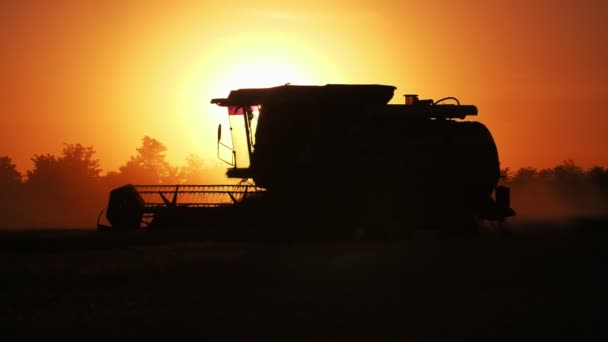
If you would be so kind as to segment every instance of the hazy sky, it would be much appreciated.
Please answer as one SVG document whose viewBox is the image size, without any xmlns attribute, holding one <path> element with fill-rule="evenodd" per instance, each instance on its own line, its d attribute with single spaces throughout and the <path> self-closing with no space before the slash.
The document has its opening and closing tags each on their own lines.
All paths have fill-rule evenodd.
<svg viewBox="0 0 608 342">
<path fill-rule="evenodd" d="M 0 155 L 10 155 L 22 172 L 31 167 L 29 159 L 36 153 L 59 153 L 63 142 L 94 145 L 105 170 L 113 170 L 132 156 L 145 134 L 156 138 L 168 146 L 170 162 L 182 164 L 186 155 L 193 152 L 215 161 L 215 136 L 221 110 L 209 104 L 210 98 L 227 96 L 229 89 L 253 86 L 272 86 L 287 83 L 378 83 L 398 86 L 394 102 L 401 102 L 403 93 L 418 93 L 423 98 L 458 97 L 462 102 L 479 106 L 479 120 L 491 129 L 499 148 L 502 165 L 514 168 L 525 166 L 548 167 L 570 158 L 584 166 L 599 164 L 607 166 L 608 86 L 608 0 L 453 1 L 304 1 L 296 4 L 285 1 L 130 1 L 126 0 L 86 1 L 7 1 L 0 1 L 0 104 L 2 132 Z"/>
</svg>

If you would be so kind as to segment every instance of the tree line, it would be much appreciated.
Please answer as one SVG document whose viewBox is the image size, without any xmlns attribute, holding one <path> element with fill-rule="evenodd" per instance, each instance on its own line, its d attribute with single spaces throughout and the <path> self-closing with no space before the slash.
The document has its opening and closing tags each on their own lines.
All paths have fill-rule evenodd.
<svg viewBox="0 0 608 342">
<path fill-rule="evenodd" d="M 110 190 L 119 186 L 131 183 L 136 184 L 202 184 L 208 182 L 209 173 L 203 160 L 199 155 L 192 154 L 187 157 L 185 165 L 179 167 L 171 165 L 166 159 L 167 147 L 154 138 L 145 136 L 140 147 L 136 148 L 137 153 L 117 170 L 103 174 L 93 146 L 84 146 L 80 144 L 65 144 L 61 154 L 57 156 L 50 154 L 36 154 L 32 159 L 34 167 L 23 175 L 17 171 L 16 166 L 8 156 L 0 156 L 0 228 L 39 227 L 93 227 L 100 210 L 106 206 Z"/>
<path fill-rule="evenodd" d="M 209 184 L 209 169 L 201 157 L 193 154 L 187 157 L 185 165 L 179 167 L 171 165 L 166 159 L 167 147 L 154 138 L 145 136 L 133 156 L 117 170 L 103 174 L 93 146 L 84 146 L 80 144 L 65 144 L 61 155 L 37 154 L 32 158 L 34 167 L 23 175 L 18 172 L 10 157 L 0 155 L 0 228 L 39 227 L 93 227 L 100 211 L 106 206 L 110 190 L 126 184 Z M 608 215 L 608 168 L 597 166 L 587 169 L 580 168 L 572 161 L 566 161 L 552 168 L 540 169 L 527 167 L 512 171 L 508 169 L 503 170 L 504 177 L 502 182 L 511 187 L 512 206 L 517 213 L 517 218 L 542 218 L 547 219 L 589 215 Z"/>
<path fill-rule="evenodd" d="M 516 210 L 518 217 L 536 219 L 556 219 L 595 216 L 608 216 L 608 168 L 597 166 L 586 169 L 576 165 L 572 160 L 568 160 L 552 168 L 538 169 L 531 167 L 521 168 L 515 171 L 503 170 L 505 177 L 505 182 L 511 189 L 512 207 Z"/>
</svg>

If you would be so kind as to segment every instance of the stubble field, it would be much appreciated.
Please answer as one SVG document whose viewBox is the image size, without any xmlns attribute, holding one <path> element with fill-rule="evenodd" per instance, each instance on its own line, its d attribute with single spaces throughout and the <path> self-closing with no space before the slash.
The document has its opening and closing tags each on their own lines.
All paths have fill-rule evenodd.
<svg viewBox="0 0 608 342">
<path fill-rule="evenodd" d="M 273 335 L 289 339 L 371 340 L 398 336 L 415 340 L 544 340 L 548 339 L 605 340 L 608 330 L 606 323 L 608 238 L 603 229 L 591 231 L 554 229 L 545 224 L 541 229 L 517 228 L 510 238 L 491 231 L 482 233 L 479 239 L 458 239 L 442 240 L 426 235 L 399 241 L 290 242 L 286 241 L 209 241 L 196 232 L 141 232 L 109 234 L 83 230 L 0 231 L 0 320 L 6 341 L 28 337 L 55 336 L 94 340 L 188 336 L 251 337 Z"/>
</svg>

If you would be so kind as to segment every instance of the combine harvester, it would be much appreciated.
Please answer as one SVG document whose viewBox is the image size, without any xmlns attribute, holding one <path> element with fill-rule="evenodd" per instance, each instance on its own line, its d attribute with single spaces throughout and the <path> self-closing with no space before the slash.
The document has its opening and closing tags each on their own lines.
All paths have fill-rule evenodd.
<svg viewBox="0 0 608 342">
<path fill-rule="evenodd" d="M 500 222 L 515 214 L 509 204 L 509 188 L 498 186 L 500 175 L 498 152 L 491 133 L 482 123 L 462 120 L 478 113 L 474 105 L 461 105 L 456 98 L 450 97 L 435 101 L 418 99 L 418 95 L 405 95 L 405 104 L 389 104 L 396 87 L 384 85 L 341 85 L 307 86 L 285 85 L 271 88 L 232 90 L 227 98 L 214 99 L 210 102 L 226 108 L 233 119 L 242 119 L 249 165 L 237 168 L 237 151 L 221 142 L 222 126 L 218 126 L 218 158 L 221 148 L 230 150 L 228 178 L 242 180 L 237 185 L 127 185 L 111 191 L 106 216 L 111 226 L 98 225 L 103 230 L 171 229 L 189 227 L 226 236 L 348 238 L 354 236 L 374 238 L 397 238 L 409 236 L 414 230 L 430 228 L 452 236 L 475 235 L 481 220 Z"/>
</svg>

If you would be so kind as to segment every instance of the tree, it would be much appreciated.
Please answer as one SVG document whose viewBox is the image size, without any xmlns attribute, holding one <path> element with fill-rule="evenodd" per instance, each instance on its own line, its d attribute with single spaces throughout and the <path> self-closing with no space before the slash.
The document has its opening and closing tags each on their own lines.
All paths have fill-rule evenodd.
<svg viewBox="0 0 608 342">
<path fill-rule="evenodd" d="M 6 156 L 0 156 L 0 187 L 5 188 L 11 188 L 17 186 L 21 184 L 22 178 L 21 174 L 16 170 L 16 165 L 12 163 L 11 157 Z"/>
<path fill-rule="evenodd" d="M 583 169 L 575 164 L 572 160 L 568 160 L 550 170 L 550 177 L 548 177 L 556 191 L 563 195 L 578 195 L 587 191 L 589 189 L 584 189 L 585 187 L 590 185 L 585 178 L 585 173 Z"/>
<path fill-rule="evenodd" d="M 99 178 L 101 171 L 99 160 L 94 159 L 95 152 L 93 146 L 86 147 L 79 144 L 65 144 L 61 157 L 58 158 L 50 154 L 44 154 L 36 155 L 31 159 L 34 163 L 34 169 L 27 172 L 27 183 L 36 186 L 54 188 L 58 186 L 64 186 L 68 185 L 81 186 L 90 183 L 91 181 Z"/>
<path fill-rule="evenodd" d="M 179 175 L 180 182 L 188 184 L 203 184 L 207 179 L 205 169 L 205 163 L 203 159 L 199 156 L 195 154 L 190 154 L 186 159 L 186 165 L 181 167 Z"/>
<path fill-rule="evenodd" d="M 0 156 L 0 227 L 14 227 L 20 221 L 22 204 L 22 178 L 20 173 L 16 170 L 16 166 L 8 156 Z"/>
<path fill-rule="evenodd" d="M 94 158 L 95 152 L 93 146 L 84 147 L 80 144 L 68 144 L 64 147 L 62 156 L 59 161 L 63 164 L 66 170 L 73 172 L 73 174 L 90 179 L 99 177 L 102 170 L 101 169 L 99 160 Z"/>
<path fill-rule="evenodd" d="M 575 164 L 573 160 L 565 160 L 562 164 L 553 168 L 554 175 L 559 178 L 563 178 L 582 177 L 584 173 L 583 169 Z"/>
<path fill-rule="evenodd" d="M 524 167 L 526 168 L 522 168 L 518 169 L 512 177 L 510 177 L 510 183 L 514 184 L 527 183 L 531 182 L 537 179 L 539 174 L 537 170 L 535 168 L 529 167 Z"/>
<path fill-rule="evenodd" d="M 131 182 L 155 184 L 166 184 L 178 182 L 178 169 L 170 165 L 166 160 L 165 152 L 168 150 L 164 145 L 157 140 L 146 135 L 142 141 L 142 146 L 136 149 L 137 155 L 131 157 L 127 163 L 119 168 L 121 176 L 126 182 Z"/>
<path fill-rule="evenodd" d="M 586 172 L 587 177 L 589 178 L 591 182 L 599 191 L 604 198 L 604 199 L 608 200 L 608 168 L 604 168 L 599 166 L 595 166 Z"/>
<path fill-rule="evenodd" d="M 23 212 L 28 213 L 21 219 L 27 226 L 88 227 L 94 225 L 96 217 L 107 195 L 101 188 L 101 170 L 99 162 L 95 157 L 95 151 L 93 146 L 84 146 L 80 144 L 65 144 L 62 153 L 59 157 L 49 154 L 38 154 L 33 157 L 34 168 L 27 172 L 27 179 L 24 187 L 25 195 Z"/>
</svg>

